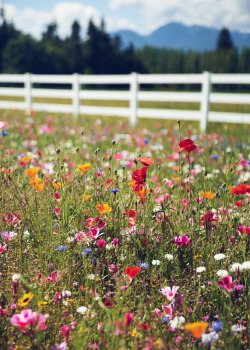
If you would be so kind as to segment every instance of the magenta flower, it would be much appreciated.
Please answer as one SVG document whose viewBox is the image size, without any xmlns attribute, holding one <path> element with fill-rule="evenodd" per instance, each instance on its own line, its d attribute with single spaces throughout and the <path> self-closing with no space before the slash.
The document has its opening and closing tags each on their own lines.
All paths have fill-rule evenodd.
<svg viewBox="0 0 250 350">
<path fill-rule="evenodd" d="M 113 272 L 111 273 L 116 274 L 117 270 L 115 265 L 113 264 L 112 264 L 108 266 L 110 272 Z"/>
<path fill-rule="evenodd" d="M 178 247 L 187 246 L 189 245 L 191 241 L 188 237 L 189 236 L 184 235 L 182 236 L 177 236 L 173 238 L 175 239 L 171 242 L 174 242 Z"/>
<path fill-rule="evenodd" d="M 97 244 L 100 249 L 103 249 L 105 246 L 106 241 L 102 239 L 101 239 L 97 241 Z"/>
<path fill-rule="evenodd" d="M 231 292 L 234 288 L 234 286 L 236 282 L 237 281 L 233 281 L 232 283 L 232 278 L 231 276 L 227 276 L 225 277 L 220 281 L 219 282 L 219 286 L 225 289 L 229 292 Z"/>
<path fill-rule="evenodd" d="M 116 160 L 122 160 L 123 158 L 123 154 L 119 153 L 120 154 L 116 154 L 112 157 Z"/>
<path fill-rule="evenodd" d="M 7 245 L 3 245 L 3 247 L 0 242 L 0 253 L 1 253 L 6 250 Z"/>
<path fill-rule="evenodd" d="M 250 227 L 240 226 L 238 227 L 238 231 L 242 236 L 245 232 L 246 235 L 250 234 Z"/>
<path fill-rule="evenodd" d="M 44 315 L 38 314 L 37 312 L 33 312 L 30 308 L 26 310 L 22 310 L 20 314 L 15 314 L 11 317 L 10 322 L 14 325 L 18 327 L 23 333 L 27 333 L 28 331 L 32 331 L 34 332 L 46 329 L 48 327 L 44 324 L 49 316 L 48 314 Z"/>
<path fill-rule="evenodd" d="M 125 316 L 124 326 L 127 328 L 132 324 L 133 320 L 133 314 L 131 313 L 125 313 L 124 317 Z"/>
<path fill-rule="evenodd" d="M 179 286 L 173 286 L 172 291 L 170 287 L 161 288 L 159 291 L 161 293 L 170 301 L 173 299 L 176 293 L 179 288 Z"/>
<path fill-rule="evenodd" d="M 119 239 L 118 238 L 114 238 L 113 241 L 113 246 L 116 247 L 114 246 L 118 245 Z"/>
</svg>

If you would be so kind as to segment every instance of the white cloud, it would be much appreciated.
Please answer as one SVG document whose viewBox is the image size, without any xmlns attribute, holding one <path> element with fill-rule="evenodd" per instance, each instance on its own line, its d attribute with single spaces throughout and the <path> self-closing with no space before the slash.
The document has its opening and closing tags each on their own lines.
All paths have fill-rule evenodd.
<svg viewBox="0 0 250 350">
<path fill-rule="evenodd" d="M 7 20 L 11 21 L 15 24 L 16 28 L 21 30 L 25 32 L 31 33 L 35 37 L 39 37 L 45 29 L 48 24 L 55 20 L 58 25 L 58 33 L 63 36 L 68 35 L 73 21 L 78 20 L 84 32 L 86 30 L 89 20 L 92 19 L 96 24 L 100 24 L 102 16 L 100 12 L 96 8 L 92 6 L 85 6 L 78 2 L 68 3 L 70 2 L 61 2 L 54 6 L 50 12 L 42 11 L 37 11 L 30 8 L 27 8 L 23 10 L 18 10 L 14 5 L 10 4 L 5 4 L 5 12 Z"/>
<path fill-rule="evenodd" d="M 110 10 L 120 10 L 124 8 L 130 8 L 134 7 L 139 13 L 140 17 L 144 18 L 144 31 L 149 32 L 158 27 L 169 22 L 177 21 L 187 25 L 201 25 L 218 28 L 219 29 L 225 26 L 232 30 L 239 30 L 245 32 L 250 32 L 250 0 L 164 0 L 110 0 L 109 4 Z"/>
</svg>

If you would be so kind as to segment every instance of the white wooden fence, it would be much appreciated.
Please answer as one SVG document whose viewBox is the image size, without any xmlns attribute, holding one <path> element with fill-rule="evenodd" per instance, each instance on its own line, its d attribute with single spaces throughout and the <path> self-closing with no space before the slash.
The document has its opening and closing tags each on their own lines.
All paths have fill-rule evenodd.
<svg viewBox="0 0 250 350">
<path fill-rule="evenodd" d="M 142 74 L 132 73 L 128 75 L 37 75 L 27 73 L 23 75 L 18 75 L 4 74 L 0 75 L 0 84 L 21 83 L 23 86 L 19 88 L 5 87 L 0 87 L 0 96 L 24 97 L 24 102 L 0 100 L 0 109 L 16 109 L 25 110 L 29 114 L 31 110 L 38 111 L 72 113 L 76 116 L 81 114 L 90 115 L 129 117 L 131 126 L 135 126 L 138 118 L 152 118 L 200 121 L 200 127 L 202 131 L 206 130 L 209 121 L 218 122 L 222 122 L 243 123 L 250 124 L 250 114 L 244 113 L 233 113 L 211 112 L 209 103 L 250 104 L 250 94 L 228 93 L 215 93 L 210 91 L 213 84 L 246 84 L 250 85 L 250 74 L 214 74 L 207 72 L 200 74 Z M 196 102 L 200 103 L 200 110 L 178 110 L 143 108 L 138 107 L 139 101 L 172 102 Z M 140 84 L 200 84 L 201 88 L 200 92 L 194 92 L 140 91 Z M 84 105 L 84 99 L 99 100 L 110 100 L 129 101 L 129 107 L 118 107 L 90 106 Z M 97 85 L 117 84 L 128 85 L 128 90 L 125 91 L 91 90 L 82 89 L 82 85 L 86 84 Z M 44 98 L 71 99 L 73 104 L 64 104 L 42 103 L 33 102 L 33 98 Z M 71 89 L 39 88 L 32 86 L 35 84 L 68 84 L 72 87 Z"/>
</svg>

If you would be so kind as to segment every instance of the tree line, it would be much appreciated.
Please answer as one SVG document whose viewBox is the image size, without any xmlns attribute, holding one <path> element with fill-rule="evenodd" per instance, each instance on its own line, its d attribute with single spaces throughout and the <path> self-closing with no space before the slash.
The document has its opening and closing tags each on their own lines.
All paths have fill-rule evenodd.
<svg viewBox="0 0 250 350">
<path fill-rule="evenodd" d="M 117 36 L 111 36 L 106 32 L 104 21 L 98 26 L 91 20 L 89 21 L 86 38 L 82 39 L 81 32 L 81 27 L 78 21 L 72 22 L 70 35 L 62 39 L 58 34 L 58 28 L 55 22 L 50 23 L 42 34 L 39 40 L 16 29 L 14 25 L 3 18 L 0 27 L 0 73 L 9 73 L 20 74 L 28 72 L 36 74 L 70 74 L 74 73 L 87 74 L 127 74 L 132 72 L 145 73 L 200 73 L 204 71 L 210 71 L 216 73 L 250 73 L 250 47 L 239 52 L 233 44 L 229 30 L 224 27 L 219 33 L 216 50 L 201 52 L 177 50 L 163 48 L 147 47 L 135 50 L 133 44 L 123 49 L 121 38 Z"/>
</svg>

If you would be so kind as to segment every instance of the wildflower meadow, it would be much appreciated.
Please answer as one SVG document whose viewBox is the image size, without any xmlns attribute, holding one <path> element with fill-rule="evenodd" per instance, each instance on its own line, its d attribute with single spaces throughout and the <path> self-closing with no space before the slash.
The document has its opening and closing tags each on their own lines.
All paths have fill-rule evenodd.
<svg viewBox="0 0 250 350">
<path fill-rule="evenodd" d="M 74 349 L 140 349 L 144 350 L 165 349 L 250 349 L 250 312 L 249 297 L 250 275 L 250 218 L 249 214 L 250 192 L 250 129 L 243 125 L 211 125 L 208 134 L 200 134 L 197 125 L 185 122 L 141 121 L 138 128 L 129 127 L 126 119 L 118 120 L 110 118 L 75 119 L 68 115 L 50 115 L 32 112 L 30 117 L 21 112 L 0 112 L 0 226 L 0 349 L 51 349 L 55 350 Z"/>
</svg>

